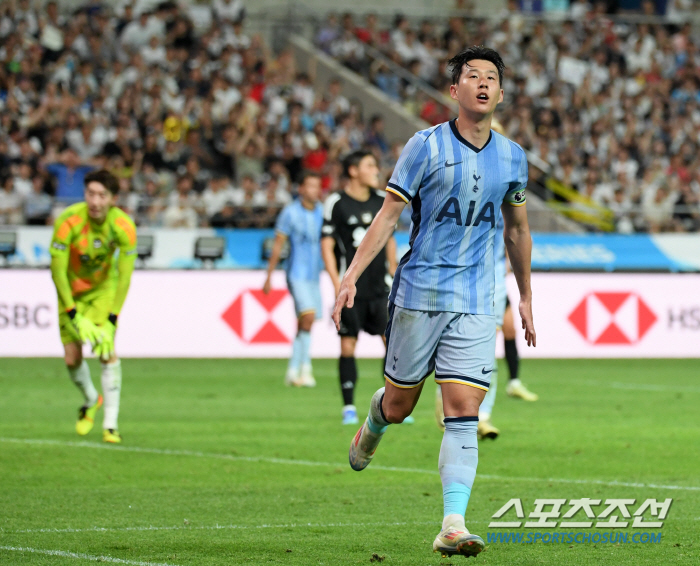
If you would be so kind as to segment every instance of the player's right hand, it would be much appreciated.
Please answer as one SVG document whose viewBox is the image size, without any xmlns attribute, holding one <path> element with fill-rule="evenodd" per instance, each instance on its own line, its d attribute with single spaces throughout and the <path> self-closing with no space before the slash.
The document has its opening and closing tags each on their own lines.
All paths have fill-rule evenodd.
<svg viewBox="0 0 700 566">
<path fill-rule="evenodd" d="M 337 330 L 340 331 L 340 320 L 342 309 L 346 307 L 348 308 L 352 308 L 354 304 L 354 300 L 356 293 L 356 285 L 344 279 L 341 284 L 337 297 L 332 317 L 334 321 Z"/>
<path fill-rule="evenodd" d="M 114 354 L 115 350 L 114 344 L 115 338 L 116 328 L 115 324 L 108 320 L 102 327 L 100 330 L 100 342 L 94 346 L 93 351 L 103 362 L 108 362 Z"/>
<path fill-rule="evenodd" d="M 267 295 L 268 294 L 270 293 L 271 289 L 271 281 L 269 276 L 268 276 L 263 286 L 263 293 Z"/>
<path fill-rule="evenodd" d="M 532 311 L 532 306 L 531 299 L 521 299 L 519 305 L 519 310 L 522 322 L 522 327 L 525 331 L 525 336 L 528 346 L 536 347 L 536 336 Z"/>
<path fill-rule="evenodd" d="M 94 346 L 101 340 L 101 333 L 97 326 L 90 320 L 78 313 L 76 313 L 72 321 L 78 335 L 83 343 L 89 343 Z"/>
</svg>

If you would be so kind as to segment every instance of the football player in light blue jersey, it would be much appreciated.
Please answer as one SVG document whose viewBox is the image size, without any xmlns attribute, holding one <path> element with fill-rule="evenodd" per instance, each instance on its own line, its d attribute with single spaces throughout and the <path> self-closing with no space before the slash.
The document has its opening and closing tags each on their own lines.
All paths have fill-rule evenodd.
<svg viewBox="0 0 700 566">
<path fill-rule="evenodd" d="M 502 84 L 504 65 L 497 52 L 484 47 L 469 47 L 451 59 L 452 80 L 451 95 L 459 104 L 458 118 L 415 134 L 406 144 L 389 183 L 383 207 L 373 221 L 341 283 L 333 316 L 337 326 L 342 308 L 354 306 L 355 281 L 388 240 L 406 203 L 413 205 L 410 248 L 399 264 L 390 296 L 385 387 L 373 394 L 368 417 L 351 443 L 349 458 L 352 469 L 363 470 L 370 462 L 389 424 L 402 422 L 417 404 L 425 378 L 435 370 L 435 378 L 442 388 L 445 417 L 445 431 L 440 452 L 439 467 L 443 488 L 444 511 L 442 528 L 432 547 L 444 555 L 476 555 L 484 548 L 484 540 L 466 530 L 464 517 L 475 476 L 478 458 L 477 427 L 479 406 L 489 386 L 494 360 L 496 328 L 494 300 L 495 276 L 494 241 L 499 214 L 503 213 L 505 242 L 520 292 L 520 313 L 528 345 L 535 345 L 536 338 L 532 315 L 530 277 L 531 241 L 525 206 L 525 190 L 528 176 L 527 161 L 522 148 L 491 129 L 492 116 L 503 95 Z"/>
<path fill-rule="evenodd" d="M 322 306 L 319 279 L 322 263 L 320 248 L 320 241 L 323 222 L 323 207 L 319 201 L 321 193 L 321 179 L 318 174 L 308 172 L 303 175 L 299 190 L 299 198 L 285 207 L 279 215 L 276 225 L 276 235 L 267 270 L 267 277 L 263 289 L 267 295 L 271 289 L 271 276 L 279 261 L 284 244 L 288 240 L 290 248 L 286 266 L 287 284 L 294 301 L 298 322 L 298 332 L 293 344 L 292 352 L 285 378 L 286 385 L 313 387 L 316 383 L 312 371 L 310 352 L 311 336 L 310 332 L 314 321 L 322 316 Z"/>
</svg>

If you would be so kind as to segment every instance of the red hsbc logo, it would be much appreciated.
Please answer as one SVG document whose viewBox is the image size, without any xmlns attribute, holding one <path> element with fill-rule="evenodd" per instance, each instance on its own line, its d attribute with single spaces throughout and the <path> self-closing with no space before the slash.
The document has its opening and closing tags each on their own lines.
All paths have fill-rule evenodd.
<svg viewBox="0 0 700 566">
<path fill-rule="evenodd" d="M 640 341 L 658 319 L 645 302 L 634 292 L 593 292 L 586 296 L 569 315 L 568 319 L 585 340 L 594 345 L 625 345 L 634 344 Z"/>
<path fill-rule="evenodd" d="M 259 289 L 249 289 L 242 292 L 231 304 L 222 315 L 222 318 L 240 339 L 249 344 L 287 344 L 291 342 L 291 338 L 282 329 L 277 316 L 280 312 L 285 299 L 290 296 L 288 291 L 284 289 L 275 289 L 266 295 Z"/>
</svg>

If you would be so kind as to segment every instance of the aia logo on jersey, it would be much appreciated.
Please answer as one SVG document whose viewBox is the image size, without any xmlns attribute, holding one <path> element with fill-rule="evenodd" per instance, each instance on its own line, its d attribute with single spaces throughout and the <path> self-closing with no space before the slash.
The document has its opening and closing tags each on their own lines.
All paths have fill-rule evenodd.
<svg viewBox="0 0 700 566">
<path fill-rule="evenodd" d="M 489 223 L 491 228 L 495 227 L 495 210 L 493 202 L 486 202 L 474 220 L 475 214 L 476 201 L 473 200 L 469 202 L 468 209 L 464 217 L 458 197 L 449 197 L 441 209 L 435 221 L 440 222 L 452 220 L 459 226 L 469 226 L 473 224 L 474 228 L 483 222 Z"/>
<path fill-rule="evenodd" d="M 242 341 L 248 344 L 286 344 L 291 343 L 292 339 L 283 329 L 288 325 L 284 323 L 284 306 L 287 301 L 291 301 L 291 296 L 286 289 L 273 289 L 267 296 L 261 289 L 249 289 L 243 291 L 231 304 L 221 316 L 224 321 Z"/>
<path fill-rule="evenodd" d="M 630 345 L 639 342 L 655 323 L 658 319 L 641 297 L 632 292 L 593 292 L 586 296 L 568 316 L 568 320 L 586 341 L 594 345 Z"/>
</svg>

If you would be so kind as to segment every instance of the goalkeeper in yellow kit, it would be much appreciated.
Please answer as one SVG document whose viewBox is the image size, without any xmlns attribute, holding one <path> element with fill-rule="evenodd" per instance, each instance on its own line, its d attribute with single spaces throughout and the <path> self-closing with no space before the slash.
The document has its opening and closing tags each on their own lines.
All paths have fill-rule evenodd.
<svg viewBox="0 0 700 566">
<path fill-rule="evenodd" d="M 58 296 L 60 333 L 65 353 L 65 361 L 71 378 L 84 395 L 85 401 L 79 412 L 76 430 L 79 435 L 86 435 L 93 427 L 95 416 L 103 401 L 92 382 L 88 365 L 83 358 L 82 345 L 89 342 L 102 363 L 101 381 L 104 398 L 103 441 L 114 443 L 122 442 L 117 423 L 122 379 L 120 362 L 115 354 L 114 341 L 118 317 L 127 295 L 136 257 L 136 228 L 130 217 L 114 205 L 119 188 L 117 178 L 104 169 L 87 174 L 85 178 L 85 201 L 68 207 L 56 221 L 50 252 L 52 257 L 51 272 Z"/>
</svg>

